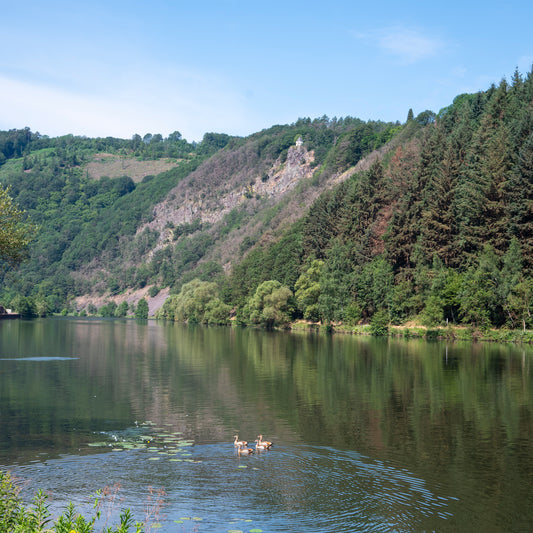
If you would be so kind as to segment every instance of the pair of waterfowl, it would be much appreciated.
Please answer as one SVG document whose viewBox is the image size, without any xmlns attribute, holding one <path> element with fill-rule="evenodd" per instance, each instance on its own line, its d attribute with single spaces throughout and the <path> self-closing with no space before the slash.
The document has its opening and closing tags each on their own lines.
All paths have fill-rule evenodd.
<svg viewBox="0 0 533 533">
<path fill-rule="evenodd" d="M 239 454 L 249 454 L 254 453 L 254 448 L 248 448 L 248 442 L 243 440 L 239 440 L 238 435 L 234 435 L 234 446 L 236 447 Z M 264 451 L 269 449 L 272 447 L 273 443 L 269 441 L 262 441 L 262 435 L 258 435 L 258 437 L 255 441 L 255 452 Z"/>
</svg>

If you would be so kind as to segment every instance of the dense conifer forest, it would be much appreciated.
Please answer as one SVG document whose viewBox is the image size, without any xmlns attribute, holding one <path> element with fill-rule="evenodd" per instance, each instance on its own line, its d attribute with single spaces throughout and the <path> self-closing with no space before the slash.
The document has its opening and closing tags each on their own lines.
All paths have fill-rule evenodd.
<svg viewBox="0 0 533 533">
<path fill-rule="evenodd" d="M 0 274 L 0 302 L 27 314 L 74 313 L 126 316 L 136 310 L 120 296 L 148 288 L 147 299 L 165 290 L 171 295 L 157 313 L 160 318 L 215 324 L 230 323 L 283 326 L 298 319 L 325 324 L 375 324 L 403 324 L 412 320 L 427 326 L 458 325 L 520 329 L 532 328 L 533 266 L 533 71 L 524 76 L 517 71 L 512 79 L 475 94 L 462 94 L 440 112 L 408 113 L 406 123 L 365 122 L 354 118 L 300 119 L 292 125 L 276 126 L 245 138 L 209 133 L 198 143 L 188 143 L 178 131 L 164 139 L 161 135 L 134 136 L 131 140 L 73 137 L 48 138 L 28 129 L 0 132 L 0 184 L 39 229 L 28 249 L 28 259 L 15 269 L 3 261 Z M 131 162 L 168 162 L 169 169 L 149 175 L 91 176 L 88 165 L 100 155 L 115 159 L 125 170 Z M 307 172 L 294 188 L 273 195 L 280 173 L 295 166 L 294 161 Z M 213 215 L 209 194 L 239 198 L 225 210 Z M 79 296 L 93 294 L 106 298 L 105 306 L 80 306 Z M 189 208 L 190 214 L 176 222 L 173 212 Z M 155 224 L 165 211 L 165 226 Z"/>
</svg>

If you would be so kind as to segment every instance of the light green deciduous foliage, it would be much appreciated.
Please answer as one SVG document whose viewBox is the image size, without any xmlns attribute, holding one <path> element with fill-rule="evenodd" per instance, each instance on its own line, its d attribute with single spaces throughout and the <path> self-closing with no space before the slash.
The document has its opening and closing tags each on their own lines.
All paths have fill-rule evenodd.
<svg viewBox="0 0 533 533">
<path fill-rule="evenodd" d="M 322 273 L 324 262 L 320 260 L 313 260 L 309 268 L 301 274 L 295 285 L 295 295 L 298 306 L 305 319 L 317 322 L 320 320 L 318 302 L 320 295 L 320 278 Z"/>
<path fill-rule="evenodd" d="M 293 309 L 293 294 L 291 290 L 275 280 L 268 280 L 259 285 L 254 294 L 249 300 L 247 305 L 249 313 L 250 322 L 253 324 L 260 324 L 267 327 L 284 326 L 290 322 Z"/>
<path fill-rule="evenodd" d="M 179 294 L 173 296 L 166 300 L 158 315 L 159 318 L 191 323 L 220 324 L 227 324 L 229 320 L 231 308 L 219 299 L 217 285 L 213 282 L 202 281 L 194 278 L 193 280 L 183 285 Z"/>
<path fill-rule="evenodd" d="M 138 319 L 147 319 L 148 317 L 149 309 L 147 301 L 143 298 L 141 298 L 137 304 L 137 306 L 135 310 L 135 318 Z"/>
<path fill-rule="evenodd" d="M 126 317 L 128 312 L 129 306 L 127 302 L 123 300 L 118 306 L 115 312 L 115 317 L 121 318 Z"/>
<path fill-rule="evenodd" d="M 35 231 L 35 227 L 25 222 L 23 218 L 23 213 L 13 202 L 6 189 L 0 185 L 0 260 L 5 261 L 12 266 L 15 266 L 23 260 L 26 256 L 27 248 L 32 238 Z"/>
<path fill-rule="evenodd" d="M 463 278 L 462 286 L 458 296 L 460 304 L 460 311 L 464 321 L 478 327 L 483 328 L 489 327 L 492 317 L 492 322 L 496 322 L 496 316 L 501 313 L 501 301 L 498 297 L 498 288 L 501 283 L 501 272 L 498 266 L 498 260 L 493 248 L 487 244 L 479 258 L 478 264 L 471 267 L 467 270 Z"/>
</svg>

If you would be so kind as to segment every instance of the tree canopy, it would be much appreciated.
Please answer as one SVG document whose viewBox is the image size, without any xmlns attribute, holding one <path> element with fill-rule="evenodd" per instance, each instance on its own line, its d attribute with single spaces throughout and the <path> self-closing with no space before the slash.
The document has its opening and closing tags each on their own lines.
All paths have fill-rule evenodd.
<svg viewBox="0 0 533 533">
<path fill-rule="evenodd" d="M 25 221 L 23 212 L 17 207 L 8 193 L 9 191 L 4 188 L 0 185 L 0 260 L 5 262 L 14 267 L 27 257 L 27 250 L 35 231 L 35 227 L 29 223 Z"/>
</svg>

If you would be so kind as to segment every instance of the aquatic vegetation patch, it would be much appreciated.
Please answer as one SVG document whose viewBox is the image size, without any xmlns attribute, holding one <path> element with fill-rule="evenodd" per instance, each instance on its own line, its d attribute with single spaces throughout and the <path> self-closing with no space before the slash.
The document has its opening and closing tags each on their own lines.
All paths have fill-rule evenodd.
<svg viewBox="0 0 533 533">
<path fill-rule="evenodd" d="M 150 454 L 155 454 L 158 456 L 151 456 L 147 460 L 158 460 L 168 458 L 168 460 L 175 462 L 191 462 L 196 463 L 201 461 L 192 459 L 191 447 L 194 447 L 194 441 L 186 438 L 182 437 L 182 432 L 176 431 L 166 431 L 161 428 L 156 428 L 154 422 L 148 421 L 141 424 L 136 424 L 136 426 L 120 432 L 101 432 L 100 435 L 105 436 L 105 440 L 101 439 L 97 441 L 87 443 L 87 447 L 107 449 L 114 452 L 133 451 L 144 451 Z"/>
</svg>

